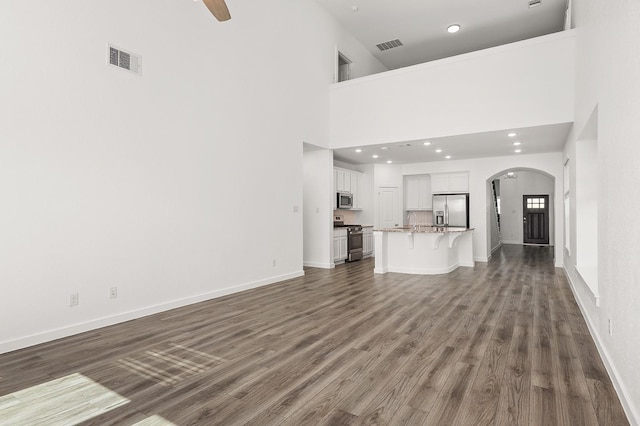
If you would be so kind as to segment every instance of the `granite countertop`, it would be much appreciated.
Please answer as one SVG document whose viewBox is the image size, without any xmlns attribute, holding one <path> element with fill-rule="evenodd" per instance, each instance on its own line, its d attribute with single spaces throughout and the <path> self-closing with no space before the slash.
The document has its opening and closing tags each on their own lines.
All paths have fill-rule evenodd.
<svg viewBox="0 0 640 426">
<path fill-rule="evenodd" d="M 409 227 L 388 228 L 378 229 L 374 229 L 374 231 L 388 232 L 405 233 L 456 233 L 470 231 L 474 230 L 474 228 L 452 227 L 421 226 L 414 227 L 413 226 Z"/>
</svg>

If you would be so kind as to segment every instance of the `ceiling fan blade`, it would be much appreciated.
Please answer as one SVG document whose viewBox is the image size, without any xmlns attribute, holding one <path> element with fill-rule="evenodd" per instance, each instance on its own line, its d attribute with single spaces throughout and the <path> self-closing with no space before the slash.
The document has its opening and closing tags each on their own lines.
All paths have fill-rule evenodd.
<svg viewBox="0 0 640 426">
<path fill-rule="evenodd" d="M 231 19 L 230 13 L 224 0 L 203 0 L 204 3 L 210 11 L 216 18 L 219 21 L 226 21 Z"/>
</svg>

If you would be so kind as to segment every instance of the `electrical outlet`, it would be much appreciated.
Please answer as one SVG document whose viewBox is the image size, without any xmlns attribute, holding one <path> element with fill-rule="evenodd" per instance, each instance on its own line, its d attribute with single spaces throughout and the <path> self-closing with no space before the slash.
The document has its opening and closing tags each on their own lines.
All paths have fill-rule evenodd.
<svg viewBox="0 0 640 426">
<path fill-rule="evenodd" d="M 73 293 L 70 295 L 69 304 L 70 307 L 75 306 L 79 304 L 79 298 L 78 293 Z"/>
<path fill-rule="evenodd" d="M 608 333 L 611 337 L 612 335 L 612 321 L 609 317 L 608 322 Z"/>
<path fill-rule="evenodd" d="M 117 298 L 117 287 L 112 287 L 110 288 L 109 297 L 113 299 L 113 298 Z"/>
</svg>

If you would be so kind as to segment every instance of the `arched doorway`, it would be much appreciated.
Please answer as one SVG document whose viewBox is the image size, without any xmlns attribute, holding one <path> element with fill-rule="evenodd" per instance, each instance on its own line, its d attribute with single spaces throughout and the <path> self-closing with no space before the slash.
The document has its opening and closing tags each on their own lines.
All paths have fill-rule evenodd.
<svg viewBox="0 0 640 426">
<path fill-rule="evenodd" d="M 546 245 L 553 246 L 556 239 L 555 203 L 556 179 L 553 175 L 538 169 L 526 168 L 510 168 L 499 172 L 487 179 L 487 246 L 489 257 L 504 244 L 535 245 Z"/>
</svg>

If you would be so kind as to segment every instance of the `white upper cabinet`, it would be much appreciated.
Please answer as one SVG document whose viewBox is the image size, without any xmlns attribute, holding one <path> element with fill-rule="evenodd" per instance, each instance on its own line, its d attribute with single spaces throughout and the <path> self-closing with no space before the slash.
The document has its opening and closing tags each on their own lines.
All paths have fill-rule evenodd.
<svg viewBox="0 0 640 426">
<path fill-rule="evenodd" d="M 469 193 L 469 178 L 467 172 L 460 172 L 458 173 L 447 173 L 431 174 L 431 190 L 433 194 L 450 193 Z"/>
<path fill-rule="evenodd" d="M 350 175 L 346 170 L 340 169 L 334 169 L 334 176 L 335 188 L 336 192 L 351 192 Z"/>
<path fill-rule="evenodd" d="M 429 175 L 417 175 L 415 176 L 405 176 L 405 210 L 409 211 L 426 210 L 432 210 L 432 200 L 431 179 Z"/>
</svg>

